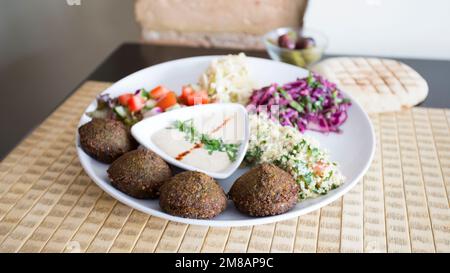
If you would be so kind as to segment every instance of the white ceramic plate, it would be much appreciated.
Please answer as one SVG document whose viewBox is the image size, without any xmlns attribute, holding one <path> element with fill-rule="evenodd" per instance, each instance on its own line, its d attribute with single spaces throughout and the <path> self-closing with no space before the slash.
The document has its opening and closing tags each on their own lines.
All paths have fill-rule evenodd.
<svg viewBox="0 0 450 273">
<path fill-rule="evenodd" d="M 227 209 L 220 215 L 210 220 L 202 220 L 183 218 L 170 215 L 160 209 L 158 200 L 142 200 L 133 198 L 112 187 L 108 179 L 106 171 L 108 166 L 93 159 L 83 152 L 79 145 L 78 132 L 76 141 L 78 156 L 83 167 L 91 179 L 106 192 L 119 201 L 143 212 L 169 220 L 190 224 L 216 226 L 240 226 L 262 224 L 288 219 L 310 212 L 326 205 L 337 199 L 354 187 L 359 181 L 367 170 L 372 160 L 375 148 L 375 140 L 372 125 L 367 115 L 356 101 L 352 100 L 353 104 L 348 111 L 348 119 L 342 127 L 343 133 L 339 134 L 324 134 L 307 131 L 306 134 L 318 140 L 323 148 L 328 149 L 332 159 L 338 163 L 342 174 L 347 178 L 343 185 L 323 196 L 298 203 L 293 209 L 284 214 L 267 217 L 250 217 L 237 211 L 230 200 Z M 142 88 L 150 89 L 158 85 L 162 84 L 173 90 L 178 91 L 187 83 L 195 83 L 213 59 L 221 56 L 203 56 L 176 60 L 156 65 L 139 71 L 130 75 L 119 81 L 104 91 L 113 97 Z M 261 87 L 274 82 L 285 83 L 307 75 L 308 71 L 295 66 L 264 59 L 248 57 L 248 65 L 253 77 Z M 226 193 L 238 177 L 247 171 L 247 169 L 237 169 L 231 176 L 223 180 L 218 180 Z M 83 115 L 80 120 L 79 126 L 91 120 L 88 116 Z M 85 111 L 93 111 L 97 105 L 94 100 Z"/>
</svg>

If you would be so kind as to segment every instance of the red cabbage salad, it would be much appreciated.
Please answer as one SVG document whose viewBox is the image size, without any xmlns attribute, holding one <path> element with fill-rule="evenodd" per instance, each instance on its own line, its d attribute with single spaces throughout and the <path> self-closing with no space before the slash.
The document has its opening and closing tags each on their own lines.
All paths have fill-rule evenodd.
<svg viewBox="0 0 450 273">
<path fill-rule="evenodd" d="M 278 120 L 284 126 L 291 126 L 296 128 L 300 131 L 311 130 L 325 133 L 332 132 L 340 132 L 340 127 L 347 119 L 347 111 L 351 105 L 350 100 L 344 97 L 341 91 L 337 88 L 335 84 L 314 73 L 310 73 L 308 77 L 298 79 L 280 86 L 275 83 L 254 91 L 247 106 L 247 111 L 259 113 L 265 111 L 272 120 Z"/>
</svg>

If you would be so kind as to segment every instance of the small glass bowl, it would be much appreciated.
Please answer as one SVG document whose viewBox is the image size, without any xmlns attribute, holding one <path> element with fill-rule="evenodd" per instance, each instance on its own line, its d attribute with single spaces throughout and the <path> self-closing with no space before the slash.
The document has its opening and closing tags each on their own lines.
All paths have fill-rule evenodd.
<svg viewBox="0 0 450 273">
<path fill-rule="evenodd" d="M 324 51 L 328 43 L 326 36 L 320 32 L 309 28 L 300 28 L 282 27 L 266 33 L 263 37 L 263 41 L 270 57 L 274 60 L 283 62 L 306 68 L 309 67 L 321 59 Z M 282 35 L 292 31 L 299 33 L 304 37 L 312 37 L 315 41 L 315 46 L 310 48 L 302 49 L 289 49 L 278 46 L 278 38 Z"/>
</svg>

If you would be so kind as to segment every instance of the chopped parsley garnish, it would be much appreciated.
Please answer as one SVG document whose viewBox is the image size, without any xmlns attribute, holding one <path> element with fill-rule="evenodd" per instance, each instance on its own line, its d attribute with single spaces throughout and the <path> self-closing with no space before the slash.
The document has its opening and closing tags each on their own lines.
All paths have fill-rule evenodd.
<svg viewBox="0 0 450 273">
<path fill-rule="evenodd" d="M 306 173 L 306 174 L 301 176 L 301 178 L 304 180 L 302 181 L 306 181 L 305 182 L 308 187 L 313 181 L 312 173 Z"/>
<path fill-rule="evenodd" d="M 249 163 L 254 163 L 259 162 L 261 157 L 263 153 L 263 152 L 259 146 L 257 146 L 253 149 L 248 149 L 246 155 L 246 161 L 251 162 Z"/>
<path fill-rule="evenodd" d="M 193 122 L 193 118 L 185 121 L 176 120 L 173 124 L 172 129 L 176 129 L 181 132 L 185 134 L 185 140 L 194 143 L 199 143 L 203 144 L 203 148 L 208 151 L 209 155 L 215 152 L 225 152 L 230 160 L 232 162 L 236 160 L 238 151 L 240 146 L 239 142 L 236 144 L 226 143 L 221 139 L 217 138 L 213 138 L 206 134 L 201 133 L 195 128 Z"/>
<path fill-rule="evenodd" d="M 313 88 L 313 89 L 322 87 L 321 83 L 315 79 L 314 75 L 311 73 L 309 73 L 309 74 L 306 80 L 307 80 L 307 83 L 309 87 Z"/>
<path fill-rule="evenodd" d="M 285 99 L 288 100 L 290 106 L 296 110 L 301 113 L 305 111 L 304 110 L 303 107 L 288 94 L 285 90 L 280 87 L 279 86 L 278 90 Z"/>
</svg>

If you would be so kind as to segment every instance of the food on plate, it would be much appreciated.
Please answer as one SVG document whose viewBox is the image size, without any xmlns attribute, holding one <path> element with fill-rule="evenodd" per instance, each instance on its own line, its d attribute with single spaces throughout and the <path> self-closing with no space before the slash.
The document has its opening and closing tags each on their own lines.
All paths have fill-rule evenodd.
<svg viewBox="0 0 450 273">
<path fill-rule="evenodd" d="M 266 163 L 262 163 L 238 178 L 231 188 L 229 194 L 237 209 L 243 213 L 253 216 L 268 216 L 281 214 L 286 212 L 295 206 L 298 198 L 299 186 L 295 181 L 291 175 L 273 164 Z"/>
<path fill-rule="evenodd" d="M 187 120 L 176 120 L 169 126 L 156 131 L 151 137 L 153 143 L 169 156 L 184 163 L 202 170 L 210 172 L 219 172 L 225 170 L 236 160 L 241 143 L 244 138 L 244 126 L 245 118 L 243 114 L 237 111 L 228 109 L 221 112 L 207 112 Z"/>
<path fill-rule="evenodd" d="M 174 92 L 160 85 L 150 91 L 148 91 L 142 88 L 133 93 L 124 93 L 112 99 L 109 94 L 102 94 L 97 97 L 97 108 L 93 111 L 87 113 L 87 115 L 93 118 L 107 118 L 120 121 L 130 127 L 144 118 L 148 117 L 167 111 L 181 107 L 181 106 L 178 102 L 178 98 Z"/>
<path fill-rule="evenodd" d="M 125 193 L 136 198 L 144 199 L 149 198 L 157 198 L 159 194 L 159 189 L 164 182 L 172 177 L 172 173 L 168 164 L 154 152 L 149 150 L 142 148 L 126 153 L 113 162 L 107 171 L 109 177 L 112 185 L 116 188 Z"/>
<path fill-rule="evenodd" d="M 301 200 L 308 198 L 316 197 L 327 193 L 331 190 L 338 187 L 343 183 L 344 179 L 335 162 L 330 161 L 329 157 L 325 150 L 321 149 L 318 144 L 314 140 L 302 135 L 299 131 L 292 127 L 288 126 L 283 126 L 272 120 L 265 114 L 249 114 L 250 132 L 249 146 L 246 155 L 246 161 L 251 164 L 267 162 L 274 164 L 291 174 L 300 187 L 298 198 Z"/>
<path fill-rule="evenodd" d="M 162 185 L 160 189 L 160 206 L 162 210 L 172 215 L 188 218 L 201 219 L 209 219 L 216 216 L 225 210 L 227 203 L 227 199 L 223 190 L 220 186 L 214 179 L 203 173 L 194 171 L 186 171 L 176 175 Z"/>
<path fill-rule="evenodd" d="M 120 156 L 127 152 L 137 148 L 137 144 L 131 135 L 128 128 L 121 123 L 121 122 L 110 119 L 103 119 L 95 118 L 78 128 L 81 148 L 89 155 L 95 159 L 104 163 L 111 163 Z"/>
<path fill-rule="evenodd" d="M 122 122 L 127 126 L 131 126 L 145 118 L 153 116 L 160 113 L 185 106 L 190 106 L 200 104 L 206 104 L 210 102 L 206 91 L 200 90 L 198 86 L 192 85 L 187 85 L 183 87 L 181 96 L 177 96 L 176 93 L 161 85 L 160 85 L 149 91 L 142 88 L 133 93 L 124 93 L 112 99 L 109 94 L 102 94 L 97 97 L 97 108 L 93 111 L 87 113 L 87 115 L 93 118 L 106 118 L 118 120 Z"/>
<path fill-rule="evenodd" d="M 243 104 L 247 103 L 250 96 L 255 85 L 251 77 L 249 69 L 247 65 L 245 54 L 241 53 L 237 55 L 230 55 L 213 60 L 209 67 L 201 76 L 199 80 L 200 88 L 207 91 L 207 93 L 213 102 L 217 102 L 224 103 L 231 102 Z"/>
<path fill-rule="evenodd" d="M 183 85 L 182 92 L 180 98 L 180 99 L 184 105 L 191 106 L 201 104 L 208 104 L 210 100 L 206 91 L 202 90 L 199 86 L 191 84 L 188 85 L 184 86 Z"/>
<path fill-rule="evenodd" d="M 318 75 L 314 74 L 310 74 L 309 76 L 280 86 L 273 84 L 254 91 L 247 107 L 248 111 L 266 112 L 271 119 L 279 120 L 283 126 L 291 126 L 296 128 L 302 132 L 306 130 L 312 130 L 322 132 L 340 132 L 340 127 L 347 119 L 347 111 L 351 105 L 350 100 L 344 97 L 341 91 L 337 88 L 335 84 L 330 82 Z"/>
<path fill-rule="evenodd" d="M 244 54 L 215 58 L 196 84 L 186 82 L 177 93 L 163 85 L 131 92 L 127 91 L 117 96 L 103 94 L 97 97 L 97 109 L 86 114 L 93 119 L 79 128 L 80 146 L 90 156 L 104 163 L 112 163 L 106 171 L 110 184 L 120 192 L 139 199 L 159 199 L 160 211 L 179 217 L 198 219 L 210 219 L 225 211 L 228 202 L 233 202 L 237 210 L 249 216 L 262 217 L 282 214 L 294 208 L 298 202 L 324 195 L 343 184 L 345 179 L 337 165 L 315 140 L 302 134 L 308 130 L 324 133 L 338 133 L 343 130 L 351 103 L 334 84 L 315 74 L 283 84 L 275 83 L 256 89 Z M 132 132 L 142 144 L 153 149 L 137 148 L 138 144 L 130 134 L 131 126 L 145 118 L 178 108 L 202 104 L 230 102 L 244 104 L 247 112 L 240 105 L 204 106 L 178 111 L 151 119 L 134 127 Z M 241 167 L 249 166 L 249 170 L 235 181 L 227 195 L 217 181 L 212 178 L 229 176 L 242 161 L 245 152 L 245 160 Z M 312 49 L 316 47 L 315 41 L 304 37 L 293 40 L 282 35 L 279 39 L 280 46 L 295 49 Z M 173 176 L 171 168 L 163 159 L 182 168 L 196 171 L 185 171 Z M 331 141 L 323 144 L 335 143 Z"/>
</svg>

